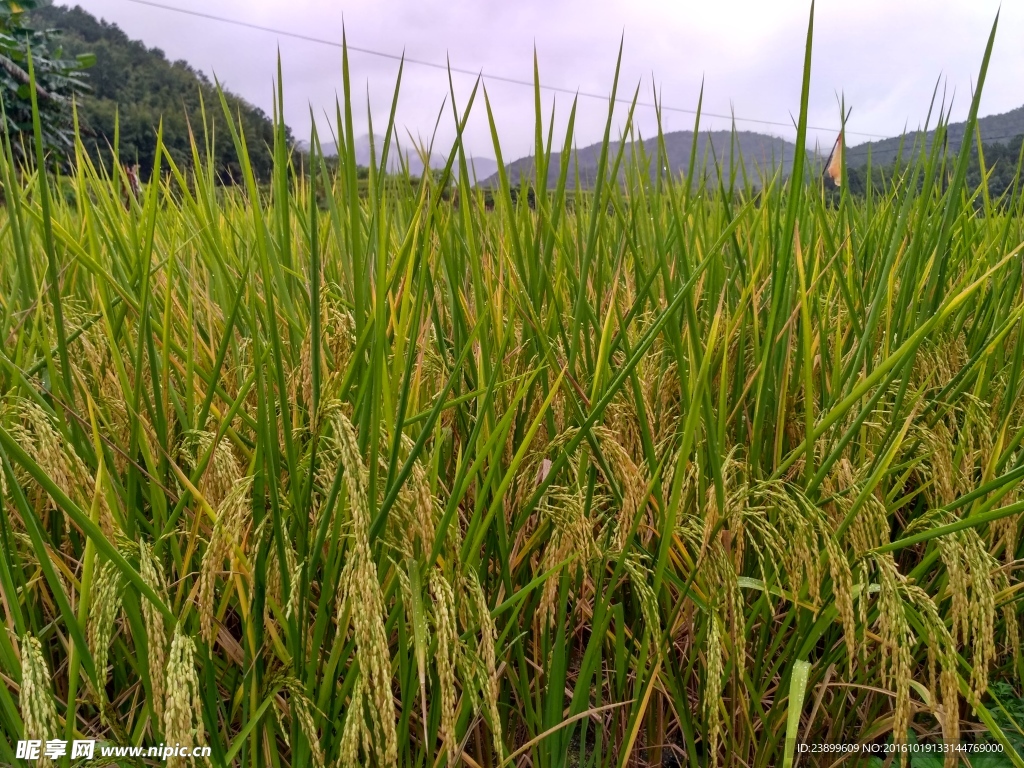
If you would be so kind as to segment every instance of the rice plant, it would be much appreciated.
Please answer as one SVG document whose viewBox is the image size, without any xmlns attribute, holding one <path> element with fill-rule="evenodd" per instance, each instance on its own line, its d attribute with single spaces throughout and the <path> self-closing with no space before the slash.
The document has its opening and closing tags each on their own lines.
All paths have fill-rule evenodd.
<svg viewBox="0 0 1024 768">
<path fill-rule="evenodd" d="M 881 765 L 856 755 L 803 754 L 797 744 L 992 744 L 1005 765 L 1024 766 L 1013 696 L 1021 696 L 1021 480 L 1024 475 L 1024 229 L 1020 185 L 998 201 L 964 185 L 969 147 L 917 149 L 886 192 L 859 199 L 824 188 L 799 151 L 789 180 L 706 164 L 687 179 L 654 172 L 663 161 L 614 135 L 615 77 L 596 182 L 582 190 L 572 167 L 574 107 L 560 140 L 536 90 L 535 179 L 545 179 L 558 150 L 558 184 L 515 195 L 503 170 L 492 195 L 474 186 L 457 138 L 441 178 L 399 179 L 384 173 L 396 141 L 393 109 L 367 183 L 357 179 L 348 59 L 335 130 L 341 158 L 297 157 L 286 144 L 278 83 L 274 183 L 261 189 L 248 166 L 248 147 L 225 105 L 209 105 L 186 169 L 159 152 L 158 170 L 136 196 L 123 169 L 94 168 L 80 145 L 71 174 L 57 179 L 16 164 L 9 140 L 4 144 L 0 298 L 0 461 L 2 469 L 0 588 L 0 761 L 15 763 L 15 740 L 93 738 L 112 745 L 209 744 L 213 766 L 674 766 Z M 242 189 L 222 188 L 206 158 L 212 130 L 230 130 L 246 178 Z M 466 103 L 448 102 L 459 137 L 471 109 L 492 111 L 481 86 Z M 805 63 L 797 147 L 804 148 L 810 69 Z M 970 112 L 971 139 L 993 38 L 989 39 Z M 937 759 L 963 765 L 972 755 L 949 751 Z"/>
</svg>

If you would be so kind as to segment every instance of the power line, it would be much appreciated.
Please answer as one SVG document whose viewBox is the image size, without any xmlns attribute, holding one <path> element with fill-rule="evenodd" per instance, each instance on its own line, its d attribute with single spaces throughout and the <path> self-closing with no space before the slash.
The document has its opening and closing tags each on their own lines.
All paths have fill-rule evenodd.
<svg viewBox="0 0 1024 768">
<path fill-rule="evenodd" d="M 150 0 L 125 0 L 132 3 L 278 35 L 307 42 L 339 48 L 343 47 L 342 43 L 299 33 L 292 32 L 208 13 L 187 9 Z M 477 71 L 357 46 L 347 45 L 349 51 L 406 63 L 499 82 L 534 88 L 533 82 L 508 76 L 483 73 L 482 69 Z M 702 116 L 790 129 L 795 127 L 792 123 L 728 115 L 701 110 Z M 547 91 L 607 101 L 608 96 L 561 87 L 541 84 L 540 88 Z M 637 101 L 637 106 L 648 108 L 659 108 L 664 111 L 693 115 L 697 114 L 697 110 Z M 884 135 L 847 130 L 846 134 L 878 139 L 890 138 Z M 839 132 L 835 127 L 807 126 L 811 131 Z M 618 98 L 616 103 L 631 104 L 630 100 Z"/>
</svg>

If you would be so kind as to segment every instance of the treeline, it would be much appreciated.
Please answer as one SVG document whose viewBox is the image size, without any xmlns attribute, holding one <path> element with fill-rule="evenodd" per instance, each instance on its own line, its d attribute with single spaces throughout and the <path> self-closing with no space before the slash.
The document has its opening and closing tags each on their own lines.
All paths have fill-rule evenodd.
<svg viewBox="0 0 1024 768">
<path fill-rule="evenodd" d="M 184 61 L 170 62 L 161 50 L 130 39 L 117 25 L 100 20 L 80 7 L 70 8 L 51 5 L 32 10 L 30 20 L 35 29 L 60 29 L 65 55 L 95 54 L 95 63 L 84 76 L 90 91 L 76 99 L 84 144 L 95 161 L 110 169 L 117 123 L 117 153 L 120 163 L 139 165 L 142 178 L 149 178 L 155 158 L 157 128 L 163 120 L 163 144 L 177 165 L 185 168 L 193 165 L 188 125 L 194 130 L 198 145 L 206 152 L 202 113 L 203 103 L 214 140 L 212 152 L 216 170 L 225 183 L 241 180 L 241 170 L 214 83 Z M 231 111 L 244 130 L 253 170 L 259 180 L 268 180 L 272 166 L 273 125 L 267 114 L 234 94 L 225 94 Z"/>
<path fill-rule="evenodd" d="M 984 166 L 984 174 L 988 181 L 988 195 L 992 201 L 1009 200 L 1014 187 L 1020 183 L 1019 174 L 1024 138 L 1022 133 L 1006 143 L 983 143 L 980 157 L 975 143 L 972 147 L 967 176 L 967 188 L 977 190 L 983 183 L 982 158 Z M 852 194 L 864 197 L 869 187 L 876 194 L 890 189 L 894 180 L 903 177 L 909 168 L 909 157 L 901 161 L 871 166 L 869 182 L 867 166 L 848 167 L 847 174 L 849 189 Z M 954 154 L 947 156 L 946 167 L 951 173 Z M 982 198 L 979 194 L 978 205 L 982 205 Z"/>
</svg>

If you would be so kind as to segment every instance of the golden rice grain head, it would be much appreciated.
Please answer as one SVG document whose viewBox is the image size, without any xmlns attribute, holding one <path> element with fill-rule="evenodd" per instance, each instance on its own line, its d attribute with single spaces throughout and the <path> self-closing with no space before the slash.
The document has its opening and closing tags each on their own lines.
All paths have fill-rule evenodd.
<svg viewBox="0 0 1024 768">
<path fill-rule="evenodd" d="M 22 446 L 34 459 L 58 488 L 65 494 L 77 502 L 84 504 L 91 500 L 94 483 L 90 472 L 65 439 L 58 433 L 49 416 L 36 402 L 20 397 L 14 404 L 14 408 L 27 428 L 22 434 L 31 435 L 32 444 Z M 65 516 L 65 525 L 70 523 Z"/>
<path fill-rule="evenodd" d="M 99 324 L 94 324 L 87 328 L 83 328 L 85 317 L 77 324 L 82 331 L 79 335 L 77 342 L 82 348 L 81 359 L 94 379 L 98 379 L 109 366 L 110 354 L 107 341 Z"/>
<path fill-rule="evenodd" d="M 991 547 L 994 551 L 1002 550 L 1005 565 L 1013 564 L 1019 541 L 1019 532 L 1021 523 L 1024 519 L 1024 515 L 1012 515 L 989 523 L 989 539 Z M 1017 494 L 1013 491 L 1002 500 L 1003 505 L 1009 505 L 1017 503 Z"/>
<path fill-rule="evenodd" d="M 857 623 L 861 626 L 867 628 L 868 623 L 870 567 L 866 560 L 859 560 L 856 565 L 857 587 Z M 862 642 L 858 646 L 862 660 L 867 660 L 868 652 L 868 643 Z"/>
<path fill-rule="evenodd" d="M 205 729 L 203 723 L 198 680 L 194 660 L 195 649 L 193 641 L 182 633 L 180 625 L 176 625 L 174 631 L 167 663 L 165 688 L 167 695 L 163 719 L 164 739 L 166 743 L 191 747 L 205 744 Z M 179 768 L 188 762 L 185 758 L 172 756 L 166 765 Z"/>
<path fill-rule="evenodd" d="M 780 561 L 789 579 L 789 589 L 794 594 L 799 594 L 805 584 L 812 601 L 817 604 L 820 598 L 821 574 L 821 548 L 819 534 L 824 525 L 817 507 L 801 495 L 799 489 L 780 482 L 758 483 L 750 492 L 760 505 L 772 511 L 776 521 L 775 526 L 785 544 L 780 553 Z"/>
<path fill-rule="evenodd" d="M 828 553 L 829 569 L 832 582 L 833 597 L 843 628 L 844 638 L 847 649 L 848 674 L 852 677 L 854 664 L 858 651 L 858 645 L 854 604 L 852 571 L 846 554 L 832 536 L 826 535 L 823 538 Z"/>
<path fill-rule="evenodd" d="M 352 349 L 355 345 L 355 323 L 351 314 L 331 300 L 325 293 L 322 298 L 320 313 L 321 326 L 319 339 L 321 366 L 321 398 L 333 396 L 348 366 Z M 313 340 L 308 331 L 299 350 L 299 363 L 290 371 L 288 384 L 292 400 L 312 406 L 312 364 Z M 319 422 L 322 412 L 313 418 L 314 425 Z"/>
<path fill-rule="evenodd" d="M 290 543 L 286 543 L 284 547 L 285 555 L 289 576 L 289 582 L 291 586 L 289 597 L 285 607 L 285 619 L 290 620 L 292 616 L 297 614 L 299 605 L 300 593 L 300 583 L 303 569 L 303 565 L 297 561 L 296 555 Z"/>
<path fill-rule="evenodd" d="M 617 442 L 632 460 L 634 464 L 642 462 L 644 456 L 641 417 L 638 413 L 635 401 L 621 390 L 609 404 L 602 420 L 610 432 L 616 435 Z M 651 414 L 651 409 L 649 403 L 644 402 L 645 414 Z M 640 397 L 645 398 L 645 392 L 641 388 Z M 653 431 L 648 419 L 647 430 Z"/>
<path fill-rule="evenodd" d="M 916 585 L 908 584 L 904 586 L 908 597 L 918 610 L 924 625 L 928 653 L 930 686 L 934 712 L 942 730 L 944 744 L 958 744 L 960 739 L 958 655 L 953 638 L 947 629 L 935 603 L 925 591 Z M 946 755 L 945 768 L 954 768 L 959 761 L 955 752 Z M 941 668 L 938 690 L 936 689 L 934 668 L 937 660 Z"/>
<path fill-rule="evenodd" d="M 199 484 L 199 490 L 210 505 L 216 509 L 224 502 L 243 475 L 243 470 L 232 449 L 229 441 L 221 438 L 212 450 L 212 454 Z M 198 464 L 201 458 L 209 452 L 217 436 L 214 432 L 199 430 L 187 433 L 183 456 L 194 468 Z"/>
<path fill-rule="evenodd" d="M 345 566 L 346 600 L 353 608 L 351 616 L 361 674 L 365 677 L 371 719 L 374 727 L 378 762 L 388 766 L 397 766 L 397 741 L 396 714 L 392 692 L 390 653 L 384 625 L 386 617 L 376 565 L 372 557 L 369 541 L 370 520 L 368 503 L 366 470 L 359 452 L 354 428 L 340 408 L 334 408 L 330 416 L 342 466 L 352 519 L 350 556 Z M 339 619 L 346 605 L 339 603 Z"/>
<path fill-rule="evenodd" d="M 226 392 L 233 398 L 238 396 L 241 382 L 245 381 L 253 371 L 254 365 L 253 343 L 251 337 L 238 338 L 235 356 L 231 359 L 233 364 L 222 379 Z M 251 387 L 245 399 L 246 406 L 255 409 L 258 396 L 255 387 Z"/>
<path fill-rule="evenodd" d="M 928 383 L 933 387 L 940 389 L 947 385 L 970 358 L 963 334 L 951 335 L 947 333 L 941 333 L 932 339 L 919 350 L 912 371 L 912 381 L 918 385 Z"/>
<path fill-rule="evenodd" d="M 125 396 L 119 379 L 113 366 L 106 366 L 98 378 L 97 403 L 105 412 L 111 436 L 118 444 L 125 445 L 129 444 L 133 418 L 128 411 L 128 401 Z M 112 468 L 119 474 L 126 472 L 129 465 L 127 456 L 119 451 L 114 451 Z"/>
<path fill-rule="evenodd" d="M 928 493 L 935 508 L 951 504 L 957 496 L 957 488 L 962 485 L 960 473 L 953 460 L 952 448 L 956 445 L 956 441 L 944 421 L 939 421 L 930 429 L 919 426 L 915 431 L 925 449 L 928 459 L 921 466 L 921 470 L 931 482 L 931 489 Z"/>
<path fill-rule="evenodd" d="M 545 572 L 570 559 L 570 572 L 575 572 L 576 568 L 589 562 L 596 554 L 592 524 L 587 518 L 585 512 L 585 500 L 582 490 L 571 491 L 551 485 L 538 506 L 539 516 L 551 522 L 551 532 L 540 563 L 540 570 Z M 561 581 L 558 577 L 545 580 L 538 609 L 538 615 L 550 625 L 555 619 L 555 610 Z M 582 605 L 583 601 L 577 596 L 576 603 Z"/>
<path fill-rule="evenodd" d="M 314 496 L 316 508 L 311 527 L 319 527 L 320 519 L 335 483 L 343 477 L 345 466 L 341 458 L 341 448 L 338 433 L 341 428 L 337 422 L 335 412 L 339 412 L 342 417 L 346 415 L 347 404 L 335 399 L 322 399 L 316 419 L 317 428 L 321 435 L 314 474 L 316 483 Z M 338 515 L 340 505 L 340 501 L 333 506 L 332 515 Z"/>
<path fill-rule="evenodd" d="M 22 676 L 19 701 L 24 728 L 23 738 L 44 741 L 50 738 L 56 738 L 59 733 L 59 724 L 56 708 L 51 691 L 51 677 L 43 655 L 41 644 L 35 637 L 26 634 L 21 637 L 20 647 Z M 52 763 L 50 759 L 43 756 L 36 765 L 49 767 Z"/>
<path fill-rule="evenodd" d="M 1005 601 L 1001 608 L 1004 620 L 1005 643 L 1006 651 L 1011 657 L 1015 666 L 1019 664 L 1021 657 L 1021 647 L 1018 623 L 1020 619 L 1015 603 L 1011 601 Z M 1012 586 L 1009 577 L 1009 568 L 1004 567 L 992 570 L 992 581 L 996 593 L 1008 593 Z"/>
<path fill-rule="evenodd" d="M 343 372 L 348 366 L 352 350 L 356 343 L 356 325 L 353 315 L 338 302 L 330 301 L 326 293 L 324 295 L 324 309 L 322 326 L 326 350 L 331 356 L 331 368 L 336 371 Z"/>
<path fill-rule="evenodd" d="M 339 749 L 339 768 L 362 768 L 369 763 L 371 735 L 367 726 L 364 710 L 364 684 L 362 675 L 358 675 L 353 688 L 342 732 Z M 361 746 L 367 758 L 366 762 L 360 761 L 360 750 Z"/>
<path fill-rule="evenodd" d="M 996 410 L 991 403 L 986 402 L 972 393 L 963 393 L 960 397 L 963 414 L 958 436 L 958 443 L 964 453 L 959 475 L 961 482 L 957 489 L 958 495 L 969 492 L 974 489 L 971 480 L 976 472 L 984 473 L 991 462 L 996 439 L 997 429 L 994 425 Z"/>
<path fill-rule="evenodd" d="M 868 494 L 854 516 L 853 520 L 848 529 L 846 536 L 856 556 L 860 556 L 889 543 L 889 535 L 890 527 L 887 511 L 884 504 L 873 494 Z M 859 493 L 859 488 L 855 485 L 852 490 L 855 495 Z"/>
<path fill-rule="evenodd" d="M 616 522 L 612 546 L 615 551 L 621 551 L 625 548 L 626 539 L 637 515 L 646 505 L 647 478 L 644 468 L 635 463 L 627 450 L 619 441 L 618 437 L 608 429 L 595 427 L 594 432 L 600 441 L 602 451 L 621 486 L 623 500 Z M 645 527 L 640 523 L 641 539 L 646 541 L 649 537 L 644 535 Z"/>
<path fill-rule="evenodd" d="M 948 573 L 954 643 L 958 637 L 966 645 L 970 643 L 972 650 L 972 664 L 971 685 L 975 697 L 978 702 L 987 690 L 989 669 L 997 654 L 996 641 L 996 606 L 997 580 L 1000 573 L 999 564 L 989 551 L 986 543 L 976 529 L 967 529 L 939 538 L 938 543 L 941 559 Z"/>
<path fill-rule="evenodd" d="M 736 568 L 742 569 L 744 561 L 748 520 L 756 528 L 762 540 L 760 546 L 755 548 L 763 578 L 765 577 L 764 556 L 774 557 L 767 549 L 773 552 L 776 548 L 775 543 L 774 528 L 768 523 L 762 507 L 751 504 L 751 494 L 746 465 L 736 459 L 736 448 L 728 454 L 721 471 L 725 490 L 725 496 L 722 514 L 728 524 L 728 530 L 723 532 L 723 543 Z M 717 508 L 717 503 L 713 489 L 709 488 L 705 504 L 707 509 Z"/>
<path fill-rule="evenodd" d="M 312 405 L 312 354 L 314 341 L 308 331 L 303 339 L 299 354 L 299 362 L 290 372 L 288 385 L 290 392 L 290 397 L 293 402 L 300 402 L 308 406 Z M 321 361 L 322 359 L 322 341 L 318 339 L 314 342 L 321 346 Z"/>
<path fill-rule="evenodd" d="M 678 373 L 678 367 L 675 359 L 670 359 L 663 366 L 663 372 L 656 380 L 652 381 L 652 386 L 656 385 L 658 390 L 652 393 L 652 400 L 657 410 L 658 418 L 654 418 L 655 429 L 654 433 L 655 439 L 659 443 L 673 439 L 678 434 L 681 415 L 681 388 Z M 662 353 L 661 357 L 667 357 Z"/>
<path fill-rule="evenodd" d="M 241 547 L 245 530 L 251 514 L 252 476 L 236 480 L 217 508 L 217 518 L 201 564 L 197 602 L 203 639 L 210 643 L 214 635 L 213 621 L 215 606 L 214 594 L 217 576 L 221 573 L 225 560 L 230 561 L 230 567 L 233 572 L 237 564 L 236 548 Z"/>
<path fill-rule="evenodd" d="M 310 757 L 312 768 L 325 768 L 325 759 L 313 715 L 316 707 L 305 692 L 300 682 L 292 676 L 286 676 L 278 681 L 288 693 L 287 705 L 290 716 L 298 725 L 310 748 Z M 282 728 L 282 735 L 288 731 Z"/>
<path fill-rule="evenodd" d="M 412 463 L 410 476 L 400 488 L 398 497 L 390 515 L 388 528 L 386 533 L 388 544 L 404 557 L 417 558 L 433 549 L 435 537 L 435 521 L 437 510 L 431 490 L 429 476 L 421 461 L 417 459 Z M 399 460 L 403 465 L 411 453 L 414 443 L 408 435 L 401 435 L 402 452 L 399 456 Z M 390 458 L 382 452 L 380 456 L 381 476 L 386 476 Z M 386 440 L 388 436 L 381 435 Z"/>
<path fill-rule="evenodd" d="M 475 611 L 480 627 L 480 654 L 483 665 L 484 678 L 481 682 L 481 690 L 490 723 L 495 753 L 499 759 L 504 757 L 501 720 L 498 708 L 499 682 L 496 660 L 495 646 L 497 639 L 496 627 L 490 612 L 485 594 L 475 571 L 470 568 L 467 580 L 468 591 L 475 604 Z"/>
<path fill-rule="evenodd" d="M 722 730 L 720 703 L 723 687 L 724 661 L 723 643 L 720 620 L 713 611 L 710 616 L 706 648 L 706 678 L 704 694 L 703 707 L 707 730 L 707 751 L 709 768 L 715 768 L 718 764 L 719 742 Z"/>
<path fill-rule="evenodd" d="M 386 736 L 384 732 L 385 724 L 381 712 L 376 706 L 375 702 L 371 698 L 372 693 L 366 698 L 373 740 L 372 739 L 373 748 L 379 753 L 382 751 L 387 752 L 388 746 L 385 742 Z M 384 756 L 377 761 L 382 763 L 387 758 Z"/>
<path fill-rule="evenodd" d="M 966 639 L 970 637 L 970 615 L 969 588 L 970 582 L 965 565 L 965 554 L 959 538 L 954 536 L 946 536 L 936 539 L 941 559 L 946 570 L 951 601 L 950 613 L 952 624 L 952 636 L 955 643 L 959 637 Z"/>
<path fill-rule="evenodd" d="M 709 544 L 721 511 L 716 504 L 711 506 L 701 505 L 697 495 L 700 484 L 699 476 L 701 469 L 699 460 L 688 462 L 682 476 L 676 478 L 676 466 L 679 462 L 680 445 L 673 445 L 671 458 L 666 462 L 662 477 L 662 486 L 666 504 L 670 503 L 671 495 L 678 493 L 683 510 L 681 527 L 692 527 L 697 537 L 693 541 L 702 554 Z M 715 521 L 709 522 L 713 516 Z"/>
<path fill-rule="evenodd" d="M 972 665 L 971 683 L 975 696 L 979 702 L 987 691 L 989 669 L 997 654 L 995 622 L 997 613 L 996 606 L 996 586 L 992 574 L 998 571 L 998 563 L 988 551 L 984 541 L 975 529 L 967 529 L 956 533 L 963 542 L 970 578 L 971 597 Z"/>
<path fill-rule="evenodd" d="M 92 590 L 92 602 L 89 608 L 89 617 L 87 625 L 87 643 L 95 664 L 99 682 L 98 690 L 94 691 L 98 701 L 103 704 L 106 700 L 107 659 L 116 620 L 121 608 L 121 595 L 123 580 L 121 573 L 111 561 L 105 561 L 98 567 Z"/>
<path fill-rule="evenodd" d="M 345 472 L 344 479 L 349 495 L 354 537 L 357 541 L 368 538 L 370 522 L 367 495 L 367 472 L 358 445 L 355 429 L 348 417 L 343 413 L 340 407 L 334 407 L 330 413 L 334 435 L 340 460 Z"/>
<path fill-rule="evenodd" d="M 834 463 L 823 479 L 821 485 L 821 496 L 829 500 L 826 507 L 830 519 L 837 524 L 845 515 L 856 494 L 853 489 L 857 482 L 856 473 L 851 462 L 848 457 L 844 456 Z M 823 461 L 823 457 L 819 457 L 819 461 Z"/>
<path fill-rule="evenodd" d="M 35 447 L 34 439 L 28 428 L 18 420 L 12 420 L 5 427 L 9 435 L 30 455 L 34 455 Z M 7 472 L 0 466 L 0 499 L 8 499 Z M 12 464 L 11 469 L 14 473 L 16 481 L 20 483 L 26 477 L 25 473 Z M 0 403 L 0 418 L 4 417 L 8 412 L 15 409 L 5 403 Z M 18 516 L 11 516 L 10 523 L 15 524 L 20 522 Z"/>
<path fill-rule="evenodd" d="M 724 550 L 720 550 L 717 559 L 725 588 L 723 603 L 727 608 L 730 638 L 733 653 L 732 658 L 739 679 L 743 679 L 746 673 L 746 642 L 744 602 L 738 581 L 738 576 L 731 561 L 725 555 Z"/>
<path fill-rule="evenodd" d="M 1006 642 L 1011 656 L 1016 667 L 1020 669 L 1021 653 L 1021 645 L 1020 632 L 1018 624 L 1020 618 L 1016 609 L 1013 603 L 1007 603 L 1002 608 L 1003 616 L 1006 629 Z"/>
<path fill-rule="evenodd" d="M 879 584 L 877 631 L 881 639 L 880 647 L 882 680 L 895 687 L 896 693 L 894 708 L 893 740 L 898 744 L 905 744 L 910 718 L 910 684 L 912 676 L 912 662 L 911 651 L 916 641 L 907 619 L 903 599 L 900 593 L 900 583 L 904 578 L 899 572 L 890 554 L 872 558 Z M 902 753 L 901 765 L 906 765 L 906 753 Z"/>
<path fill-rule="evenodd" d="M 483 662 L 476 646 L 464 644 L 459 653 L 456 676 L 462 683 L 463 698 L 469 702 L 474 718 L 481 717 L 483 705 L 480 684 L 486 675 Z M 550 663 L 551 657 L 549 656 L 545 663 Z"/>
<path fill-rule="evenodd" d="M 434 545 L 435 535 L 435 505 L 428 474 L 422 463 L 418 459 L 413 465 L 411 482 L 412 488 L 413 503 L 411 507 L 411 516 L 412 530 L 419 539 L 421 550 L 428 553 Z"/>
<path fill-rule="evenodd" d="M 151 601 L 143 597 L 141 601 L 147 638 L 148 652 L 147 662 L 152 689 L 152 710 L 158 722 L 162 718 L 165 695 L 164 682 L 164 671 L 166 664 L 167 640 L 163 614 Z M 144 542 L 140 542 L 140 574 L 144 582 L 162 599 L 166 599 L 166 584 L 160 563 L 153 557 L 150 547 Z"/>
<path fill-rule="evenodd" d="M 456 704 L 455 675 L 459 650 L 454 601 L 454 593 L 451 586 L 438 569 L 431 569 L 429 577 L 430 588 L 433 599 L 433 613 L 437 646 L 435 657 L 441 705 L 441 718 L 439 728 L 443 754 L 447 756 L 447 763 L 452 768 L 457 764 L 457 749 L 455 708 Z"/>
<path fill-rule="evenodd" d="M 372 592 L 360 588 L 360 582 L 366 582 L 368 570 L 362 573 L 358 570 L 352 573 L 348 588 L 348 596 L 353 606 L 351 615 L 361 673 L 365 678 L 369 709 L 375 732 L 375 744 L 380 762 L 390 766 L 397 763 L 397 736 L 395 724 L 395 712 L 390 679 L 390 656 L 381 613 L 373 608 Z M 369 576 L 376 588 L 376 575 Z"/>
</svg>

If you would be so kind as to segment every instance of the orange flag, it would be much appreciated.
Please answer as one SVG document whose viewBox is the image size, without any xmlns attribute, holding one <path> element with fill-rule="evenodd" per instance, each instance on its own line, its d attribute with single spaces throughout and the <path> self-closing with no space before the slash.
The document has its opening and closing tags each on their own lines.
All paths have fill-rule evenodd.
<svg viewBox="0 0 1024 768">
<path fill-rule="evenodd" d="M 834 146 L 825 165 L 824 175 L 828 176 L 836 186 L 841 186 L 843 142 L 843 133 L 841 130 Z"/>
</svg>

